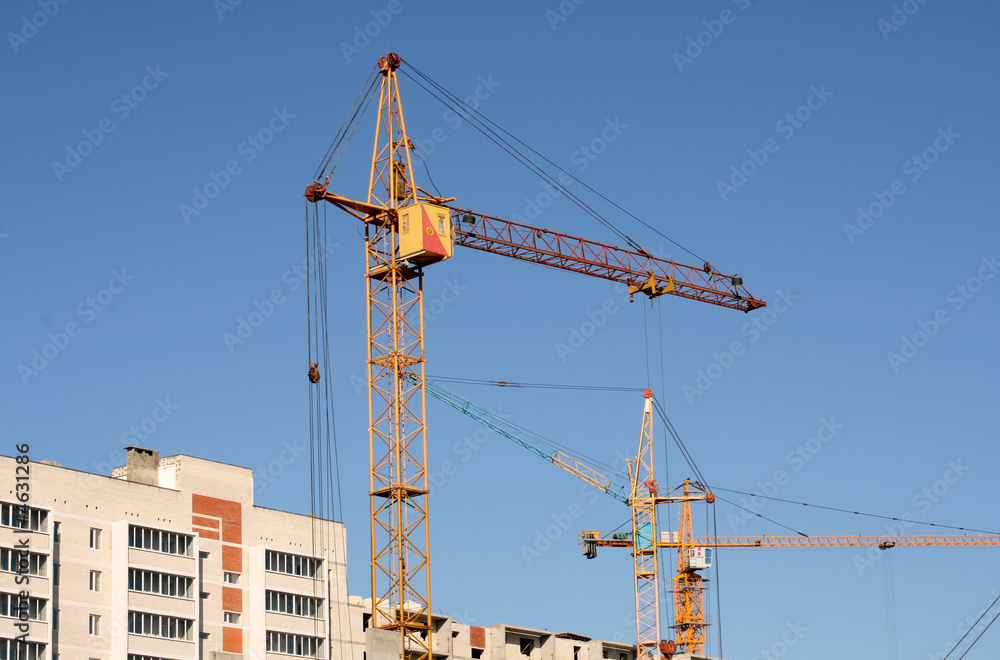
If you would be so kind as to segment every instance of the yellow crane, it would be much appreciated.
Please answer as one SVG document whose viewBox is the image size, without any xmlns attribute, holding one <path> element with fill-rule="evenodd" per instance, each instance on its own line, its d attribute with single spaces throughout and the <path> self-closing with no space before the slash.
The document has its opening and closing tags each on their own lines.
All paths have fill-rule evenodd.
<svg viewBox="0 0 1000 660">
<path fill-rule="evenodd" d="M 690 508 L 691 502 L 704 501 L 712 505 L 716 497 L 700 484 L 685 480 L 681 492 L 678 532 L 662 532 L 656 543 L 656 547 L 677 550 L 677 570 L 674 580 L 674 613 L 677 651 L 700 656 L 706 641 L 706 624 L 703 603 L 703 580 L 699 572 L 710 567 L 713 560 L 712 549 L 726 547 L 788 548 L 793 547 L 878 547 L 883 549 L 906 546 L 987 546 L 1000 545 L 1000 535 L 983 534 L 969 535 L 831 536 L 734 536 L 730 537 L 694 536 Z M 596 547 L 632 547 L 632 540 L 626 536 L 589 531 L 581 533 L 580 538 L 589 559 L 596 556 Z"/>
<path fill-rule="evenodd" d="M 652 440 L 652 393 L 646 389 L 639 446 L 636 458 L 628 460 L 629 486 L 624 486 L 542 438 L 473 403 L 435 382 L 427 380 L 427 393 L 632 508 L 632 532 L 584 532 L 579 536 L 586 558 L 595 558 L 599 547 L 629 548 L 633 553 L 638 658 L 657 658 L 657 650 L 668 657 L 676 653 L 702 654 L 706 641 L 707 626 L 704 608 L 704 581 L 699 572 L 713 566 L 713 548 L 724 547 L 876 547 L 887 549 L 899 546 L 975 546 L 1000 545 L 1000 536 L 985 534 L 963 535 L 847 536 L 772 536 L 694 537 L 690 506 L 694 502 L 715 503 L 715 496 L 706 488 L 688 479 L 673 493 L 662 494 L 654 479 Z M 660 640 L 657 549 L 676 550 L 676 570 L 672 579 L 674 640 Z M 658 532 L 655 506 L 664 503 L 680 504 L 677 530 Z"/>
<path fill-rule="evenodd" d="M 626 237 L 632 249 L 621 248 L 505 220 L 448 205 L 454 199 L 431 195 L 414 183 L 411 140 L 407 135 L 397 73 L 404 61 L 391 52 L 380 60 L 349 119 L 305 193 L 308 202 L 327 201 L 365 223 L 368 349 L 367 366 L 369 417 L 372 611 L 371 626 L 400 633 L 400 656 L 405 660 L 431 660 L 432 645 L 429 560 L 427 446 L 423 296 L 423 268 L 453 256 L 455 244 L 626 284 L 631 294 L 643 293 L 652 298 L 667 294 L 748 312 L 767 305 L 749 294 L 739 276 L 722 274 L 706 263 L 700 268 L 654 257 Z M 377 86 L 379 90 L 377 119 L 366 200 L 353 199 L 327 191 L 333 169 L 320 178 L 341 146 L 345 146 Z M 553 176 L 547 180 L 562 187 Z"/>
<path fill-rule="evenodd" d="M 638 660 L 651 660 L 657 657 L 657 646 L 660 640 L 660 605 L 659 601 L 656 505 L 665 502 L 678 502 L 679 498 L 659 496 L 654 474 L 652 419 L 653 405 L 653 392 L 647 389 L 643 392 L 644 399 L 643 414 L 638 451 L 635 458 L 628 460 L 629 485 L 625 486 L 541 438 L 476 405 L 435 382 L 425 381 L 426 391 L 434 397 L 509 439 L 630 507 L 632 528 L 629 545 L 633 550 L 637 652 Z"/>
</svg>

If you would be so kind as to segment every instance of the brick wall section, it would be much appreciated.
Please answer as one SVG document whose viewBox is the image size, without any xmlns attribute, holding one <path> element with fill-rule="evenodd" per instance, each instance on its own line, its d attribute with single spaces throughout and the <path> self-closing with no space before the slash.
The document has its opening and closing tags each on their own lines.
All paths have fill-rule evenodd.
<svg viewBox="0 0 1000 660">
<path fill-rule="evenodd" d="M 221 540 L 225 543 L 232 543 L 236 546 L 222 546 L 222 562 L 224 571 L 242 573 L 242 506 L 237 502 L 192 493 L 192 529 L 201 536 L 207 538 L 220 539 L 219 533 L 206 528 L 219 529 L 221 524 Z M 223 611 L 242 613 L 243 596 L 242 588 L 225 586 L 222 591 L 222 599 Z M 237 627 L 223 627 L 223 651 L 229 653 L 242 653 L 243 647 L 242 629 Z"/>
<path fill-rule="evenodd" d="M 242 573 L 242 548 L 233 546 L 222 546 L 222 564 L 223 570 L 227 572 Z"/>
<path fill-rule="evenodd" d="M 243 638 L 241 628 L 223 627 L 223 647 L 226 652 L 239 653 L 243 653 Z"/>
<path fill-rule="evenodd" d="M 222 600 L 222 606 L 224 611 L 242 613 L 242 591 L 239 587 L 223 587 Z"/>
<path fill-rule="evenodd" d="M 485 647 L 485 627 L 469 626 L 470 634 L 470 645 L 475 648 L 484 649 Z"/>
<path fill-rule="evenodd" d="M 242 509 L 240 503 L 228 500 L 219 499 L 197 494 L 192 494 L 192 514 L 200 514 L 204 516 L 209 516 L 221 519 L 222 525 L 222 541 L 238 544 L 242 544 Z"/>
<path fill-rule="evenodd" d="M 220 521 L 217 519 L 207 518 L 199 516 L 192 516 L 192 525 L 214 529 L 219 529 L 220 525 Z"/>
</svg>

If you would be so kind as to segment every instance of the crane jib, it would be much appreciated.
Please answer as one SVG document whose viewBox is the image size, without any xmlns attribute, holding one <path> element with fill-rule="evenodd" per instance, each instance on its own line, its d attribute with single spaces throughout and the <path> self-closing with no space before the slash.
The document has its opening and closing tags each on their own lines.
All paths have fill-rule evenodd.
<svg viewBox="0 0 1000 660">
<path fill-rule="evenodd" d="M 457 244 L 548 266 L 595 276 L 628 285 L 630 293 L 646 293 L 650 298 L 667 293 L 748 312 L 766 306 L 766 302 L 755 298 L 743 288 L 741 278 L 720 273 L 707 264 L 700 268 L 658 258 L 650 254 L 608 245 L 585 239 L 522 224 L 442 204 L 452 212 L 455 240 Z"/>
</svg>

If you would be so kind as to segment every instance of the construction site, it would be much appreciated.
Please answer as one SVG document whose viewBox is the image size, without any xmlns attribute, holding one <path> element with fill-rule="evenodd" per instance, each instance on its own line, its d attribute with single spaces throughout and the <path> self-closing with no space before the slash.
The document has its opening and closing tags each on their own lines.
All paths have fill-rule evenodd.
<svg viewBox="0 0 1000 660">
<path fill-rule="evenodd" d="M 319 48 L 322 24 L 227 0 L 212 5 L 219 25 L 194 24 L 195 40 L 212 34 L 218 49 L 158 64 L 152 53 L 180 53 L 167 37 L 191 16 L 150 8 L 72 18 L 72 4 L 51 14 L 41 2 L 10 44 L 28 56 L 51 36 L 107 34 L 105 25 L 162 24 L 122 51 L 149 54 L 137 84 L 92 116 L 48 167 L 66 199 L 95 210 L 107 196 L 109 176 L 124 190 L 142 190 L 145 166 L 161 174 L 168 207 L 131 226 L 124 201 L 107 202 L 108 225 L 10 231 L 23 244 L 5 275 L 26 285 L 11 296 L 12 325 L 6 409 L 9 447 L 0 451 L 0 660 L 162 660 L 302 657 L 347 660 L 748 660 L 855 657 L 990 658 L 999 650 L 1000 584 L 994 570 L 1000 527 L 993 514 L 996 423 L 996 225 L 984 217 L 997 194 L 977 182 L 998 140 L 985 109 L 995 93 L 935 72 L 936 92 L 907 63 L 945 57 L 910 40 L 933 17 L 968 40 L 948 66 L 982 55 L 966 74 L 976 80 L 1000 55 L 979 32 L 1000 24 L 1000 12 L 911 5 L 873 9 L 825 7 L 782 14 L 743 0 L 654 12 L 569 1 L 534 9 L 412 7 L 403 0 L 342 13 L 340 39 Z M 271 74 L 332 50 L 337 74 Z M 654 57 L 625 53 L 626 34 L 651 39 L 666 29 L 668 45 Z M 814 56 L 801 36 L 829 23 L 832 33 L 816 38 L 842 56 Z M 416 34 L 449 34 L 449 49 L 475 51 L 455 62 Z M 262 84 L 238 83 L 239 57 L 254 58 Z M 27 212 L 27 187 L 18 172 L 10 217 Z M 887 50 L 872 74 L 850 52 Z M 59 274 L 58 286 L 24 255 L 36 253 Z M 76 278 L 95 262 L 113 264 L 93 277 Z M 250 98 L 270 106 L 239 113 Z"/>
</svg>

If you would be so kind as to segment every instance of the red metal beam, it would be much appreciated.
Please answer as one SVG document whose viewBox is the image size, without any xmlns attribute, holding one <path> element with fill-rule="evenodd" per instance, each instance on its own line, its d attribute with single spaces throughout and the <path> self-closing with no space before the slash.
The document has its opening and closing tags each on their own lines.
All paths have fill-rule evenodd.
<svg viewBox="0 0 1000 660">
<path fill-rule="evenodd" d="M 651 275 L 655 284 L 654 295 L 666 293 L 748 312 L 767 305 L 764 301 L 754 298 L 742 285 L 740 280 L 732 276 L 663 259 L 644 253 L 612 246 L 445 205 L 451 210 L 456 244 L 531 262 L 598 277 L 635 287 L 648 286 Z"/>
</svg>

